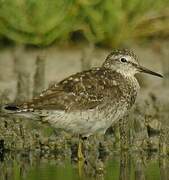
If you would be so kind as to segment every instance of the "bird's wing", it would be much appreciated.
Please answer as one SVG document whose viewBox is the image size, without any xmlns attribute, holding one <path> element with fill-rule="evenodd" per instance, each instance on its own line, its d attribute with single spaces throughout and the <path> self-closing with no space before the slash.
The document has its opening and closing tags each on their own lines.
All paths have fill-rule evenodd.
<svg viewBox="0 0 169 180">
<path fill-rule="evenodd" d="M 84 110 L 96 108 L 100 103 L 104 102 L 106 98 L 112 97 L 114 94 L 117 98 L 117 95 L 119 90 L 117 84 L 112 84 L 113 77 L 109 77 L 111 73 L 101 68 L 96 68 L 98 69 L 93 69 L 88 71 L 84 71 L 71 76 L 58 83 L 51 86 L 46 90 L 38 97 L 29 102 L 23 104 L 22 106 L 23 110 L 25 108 L 32 109 L 37 110 L 35 109 L 42 110 L 40 109 L 49 110 L 64 110 L 68 111 L 77 110 Z M 110 91 L 110 87 L 111 89 L 111 94 Z"/>
</svg>

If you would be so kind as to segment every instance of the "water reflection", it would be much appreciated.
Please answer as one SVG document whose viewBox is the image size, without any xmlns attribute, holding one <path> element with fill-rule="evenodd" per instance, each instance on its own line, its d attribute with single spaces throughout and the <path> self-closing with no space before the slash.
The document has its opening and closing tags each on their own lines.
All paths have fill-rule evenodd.
<svg viewBox="0 0 169 180">
<path fill-rule="evenodd" d="M 105 157 L 95 157 L 92 159 L 87 159 L 87 161 L 81 164 L 75 161 L 71 161 L 69 157 L 62 156 L 54 154 L 43 154 L 36 152 L 6 152 L 1 153 L 0 172 L 0 180 L 21 180 L 23 179 L 28 180 L 33 180 L 37 179 L 46 180 L 62 179 L 66 180 L 70 179 L 74 180 L 79 179 L 104 179 L 108 180 L 112 179 L 125 180 L 159 180 L 157 179 L 167 180 L 169 176 L 169 161 L 167 157 L 161 157 L 157 154 L 139 153 L 135 153 L 127 151 L 123 151 L 121 152 L 114 152 L 110 155 Z"/>
</svg>

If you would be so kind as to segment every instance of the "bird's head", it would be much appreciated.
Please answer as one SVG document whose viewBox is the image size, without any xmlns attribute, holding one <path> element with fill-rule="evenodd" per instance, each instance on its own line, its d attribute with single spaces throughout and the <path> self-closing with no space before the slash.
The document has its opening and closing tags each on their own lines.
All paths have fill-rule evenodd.
<svg viewBox="0 0 169 180">
<path fill-rule="evenodd" d="M 160 74 L 155 72 L 148 69 L 144 67 L 139 64 L 137 56 L 131 51 L 127 49 L 121 49 L 123 50 L 115 49 L 108 55 L 104 63 L 103 62 L 103 67 L 110 69 L 113 69 L 111 70 L 116 71 L 126 76 L 133 76 L 137 73 L 141 73 L 141 72 L 150 74 L 155 76 L 162 77 L 164 77 Z"/>
</svg>

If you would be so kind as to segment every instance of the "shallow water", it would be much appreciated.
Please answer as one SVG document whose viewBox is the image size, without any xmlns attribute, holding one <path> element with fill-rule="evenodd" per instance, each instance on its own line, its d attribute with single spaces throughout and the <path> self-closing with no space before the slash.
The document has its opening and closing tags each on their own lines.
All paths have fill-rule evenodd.
<svg viewBox="0 0 169 180">
<path fill-rule="evenodd" d="M 54 155 L 36 155 L 32 153 L 7 153 L 1 157 L 0 168 L 0 180 L 50 180 L 61 180 L 96 179 L 114 180 L 118 179 L 123 180 L 157 180 L 161 179 L 163 180 L 167 180 L 169 176 L 169 162 L 167 157 L 160 158 L 157 154 L 142 154 L 127 152 L 123 152 L 119 153 L 115 152 L 110 156 L 100 159 L 90 160 L 84 163 L 80 163 L 74 162 L 68 158 Z"/>
</svg>

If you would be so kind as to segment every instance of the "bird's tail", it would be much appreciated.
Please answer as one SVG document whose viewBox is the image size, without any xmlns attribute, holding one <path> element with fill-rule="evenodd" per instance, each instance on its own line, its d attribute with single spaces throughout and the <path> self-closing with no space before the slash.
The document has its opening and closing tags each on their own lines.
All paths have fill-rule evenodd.
<svg viewBox="0 0 169 180">
<path fill-rule="evenodd" d="M 2 111 L 9 113 L 16 113 L 20 111 L 19 105 L 18 107 L 16 104 L 8 104 L 3 106 L 2 107 Z"/>
<path fill-rule="evenodd" d="M 11 104 L 7 104 L 1 107 L 1 114 L 5 115 L 9 115 L 20 116 L 28 118 L 34 118 L 35 116 L 36 115 L 32 113 L 34 112 L 29 111 L 31 110 L 25 109 L 21 106 L 23 105 Z"/>
</svg>

